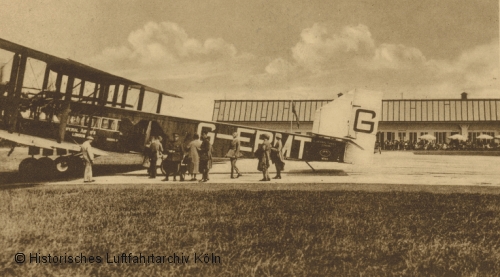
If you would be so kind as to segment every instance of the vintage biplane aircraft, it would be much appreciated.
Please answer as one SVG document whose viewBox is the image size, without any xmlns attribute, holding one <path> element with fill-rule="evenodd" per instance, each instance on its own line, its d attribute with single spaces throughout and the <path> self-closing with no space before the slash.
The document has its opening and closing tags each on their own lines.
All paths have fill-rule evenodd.
<svg viewBox="0 0 500 277">
<path fill-rule="evenodd" d="M 21 145 L 29 146 L 28 157 L 19 164 L 19 172 L 24 175 L 41 175 L 50 177 L 78 171 L 82 161 L 79 157 L 80 145 L 88 134 L 95 138 L 93 144 L 97 155 L 105 155 L 110 152 L 124 153 L 133 152 L 142 153 L 149 136 L 161 136 L 164 144 L 174 133 L 178 133 L 184 141 L 189 141 L 195 133 L 207 132 L 213 146 L 213 156 L 222 158 L 229 148 L 233 132 L 238 132 L 241 142 L 241 150 L 245 157 L 253 157 L 253 153 L 261 142 L 261 134 L 268 134 L 273 142 L 276 131 L 244 126 L 170 116 L 160 114 L 164 96 L 180 98 L 180 97 L 91 67 L 72 60 L 64 59 L 0 39 L 0 48 L 12 55 L 10 78 L 3 82 L 0 77 L 0 100 L 1 120 L 0 138 Z M 317 110 L 315 116 L 312 135 L 282 133 L 284 157 L 292 160 L 355 163 L 369 162 L 373 152 L 381 106 L 381 93 L 355 89 Z M 27 65 L 32 59 L 44 65 L 44 77 L 39 87 L 29 87 L 24 84 L 25 76 L 34 69 Z M 156 112 L 143 110 L 144 103 L 156 105 Z M 149 102 L 144 100 L 149 93 Z"/>
</svg>

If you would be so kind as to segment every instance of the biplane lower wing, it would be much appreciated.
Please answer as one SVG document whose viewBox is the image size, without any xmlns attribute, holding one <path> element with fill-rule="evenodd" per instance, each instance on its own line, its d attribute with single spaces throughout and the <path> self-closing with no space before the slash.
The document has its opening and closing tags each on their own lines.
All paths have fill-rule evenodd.
<svg viewBox="0 0 500 277">
<path fill-rule="evenodd" d="M 81 151 L 80 145 L 62 141 L 64 142 L 59 143 L 54 140 L 38 137 L 30 135 L 15 133 L 10 133 L 4 130 L 0 130 L 0 138 L 3 139 L 14 142 L 18 144 L 32 147 L 36 147 L 46 149 L 62 149 L 66 150 L 71 153 L 76 153 Z M 100 156 L 105 156 L 109 154 L 107 152 L 93 147 L 94 154 Z"/>
</svg>

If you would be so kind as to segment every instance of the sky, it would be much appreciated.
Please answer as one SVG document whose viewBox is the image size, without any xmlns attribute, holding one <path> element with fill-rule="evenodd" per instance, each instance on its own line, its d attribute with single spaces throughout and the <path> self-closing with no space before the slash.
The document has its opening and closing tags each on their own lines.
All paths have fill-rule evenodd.
<svg viewBox="0 0 500 277">
<path fill-rule="evenodd" d="M 293 0 L 185 0 L 181 1 L 165 0 L 84 0 L 67 1 L 45 0 L 0 0 L 0 37 L 7 40 L 64 58 L 69 58 L 183 97 L 164 101 L 166 113 L 210 120 L 214 99 L 334 99 L 338 93 L 358 88 L 382 91 L 385 99 L 458 98 L 463 91 L 468 92 L 470 98 L 500 98 L 499 80 L 499 2 L 488 0 L 423 0 L 419 1 L 391 0 L 360 1 L 348 0 L 297 1 Z"/>
</svg>

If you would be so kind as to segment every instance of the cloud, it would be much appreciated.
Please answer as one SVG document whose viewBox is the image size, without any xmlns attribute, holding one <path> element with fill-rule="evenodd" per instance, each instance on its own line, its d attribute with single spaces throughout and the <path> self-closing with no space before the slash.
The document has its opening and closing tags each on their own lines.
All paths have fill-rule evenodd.
<svg viewBox="0 0 500 277">
<path fill-rule="evenodd" d="M 456 90 L 461 90 L 470 92 L 472 97 L 498 97 L 499 89 L 499 42 L 497 38 L 488 43 L 483 45 L 479 45 L 471 49 L 466 50 L 458 57 L 454 60 L 450 61 L 440 60 L 433 60 L 429 61 L 429 67 L 432 68 L 432 72 L 436 74 L 437 84 L 441 85 L 444 83 L 448 83 L 456 88 Z"/>
<path fill-rule="evenodd" d="M 272 75 L 279 74 L 285 74 L 295 69 L 295 66 L 293 65 L 289 62 L 281 58 L 277 58 L 267 65 L 265 69 L 266 72 Z"/>
<path fill-rule="evenodd" d="M 168 69 L 186 63 L 194 64 L 214 63 L 228 61 L 243 57 L 249 57 L 244 53 L 238 55 L 238 52 L 234 45 L 228 43 L 221 38 L 209 38 L 203 41 L 190 37 L 185 30 L 175 23 L 171 22 L 162 22 L 160 23 L 150 22 L 141 28 L 130 33 L 127 40 L 127 44 L 116 47 L 107 48 L 99 55 L 92 59 L 94 64 L 110 69 L 117 69 L 122 68 L 127 65 L 131 67 L 135 67 L 139 65 L 144 68 L 157 69 Z"/>
<path fill-rule="evenodd" d="M 427 57 L 417 48 L 401 44 L 383 43 L 377 43 L 367 26 L 360 24 L 356 26 L 346 26 L 337 33 L 329 26 L 317 23 L 301 32 L 299 41 L 291 49 L 291 55 L 290 59 L 279 57 L 270 62 L 265 69 L 268 75 L 286 74 L 294 85 L 310 86 L 326 92 L 328 87 L 339 90 L 357 87 L 364 87 L 387 92 L 386 97 L 393 97 L 405 92 L 406 97 L 423 97 L 434 96 L 438 97 L 455 96 L 462 91 L 470 91 L 474 97 L 492 97 L 494 93 L 498 93 L 499 57 L 498 38 L 487 44 L 477 46 L 472 49 L 465 49 L 460 56 L 452 60 L 434 59 Z"/>
<path fill-rule="evenodd" d="M 318 71 L 327 69 L 338 66 L 344 62 L 370 52 L 374 46 L 374 42 L 368 29 L 365 25 L 351 26 L 344 27 L 340 34 L 332 33 L 324 24 L 315 24 L 310 28 L 304 29 L 301 33 L 301 40 L 292 49 L 292 54 L 295 61 L 298 65 L 313 71 Z"/>
<path fill-rule="evenodd" d="M 411 47 L 407 47 L 401 44 L 385 44 L 385 43 L 378 46 L 374 51 L 372 59 L 365 61 L 360 61 L 361 65 L 368 69 L 374 70 L 383 69 L 395 69 L 393 70 L 407 69 L 424 65 L 426 61 L 426 59 L 420 50 L 416 48 Z"/>
<path fill-rule="evenodd" d="M 321 24 L 315 24 L 310 28 L 304 29 L 301 34 L 301 39 L 292 49 L 292 56 L 294 61 L 297 65 L 315 73 L 338 69 L 347 66 L 355 66 L 365 69 L 373 70 L 386 69 L 406 69 L 414 66 L 423 65 L 426 59 L 420 50 L 400 44 L 395 44 L 383 43 L 377 46 L 368 27 L 362 24 L 355 26 L 345 26 L 338 35 L 325 25 Z"/>
<path fill-rule="evenodd" d="M 103 66 L 96 66 L 114 73 L 190 99 L 206 99 L 230 99 L 243 98 L 247 99 L 306 98 L 332 98 L 340 92 L 348 91 L 354 88 L 364 88 L 383 91 L 386 98 L 399 98 L 403 91 L 406 98 L 445 97 L 456 97 L 462 91 L 468 91 L 471 97 L 494 97 L 493 93 L 498 93 L 498 60 L 498 40 L 466 50 L 453 60 L 442 60 L 429 58 L 417 48 L 401 44 L 377 42 L 366 25 L 346 26 L 337 31 L 330 26 L 317 23 L 299 33 L 296 44 L 292 46 L 288 57 L 265 56 L 259 57 L 252 54 L 238 51 L 234 45 L 221 38 L 211 37 L 204 40 L 190 36 L 179 24 L 169 22 L 155 23 L 151 22 L 130 33 L 126 42 L 118 46 L 106 49 L 93 60 Z"/>
</svg>

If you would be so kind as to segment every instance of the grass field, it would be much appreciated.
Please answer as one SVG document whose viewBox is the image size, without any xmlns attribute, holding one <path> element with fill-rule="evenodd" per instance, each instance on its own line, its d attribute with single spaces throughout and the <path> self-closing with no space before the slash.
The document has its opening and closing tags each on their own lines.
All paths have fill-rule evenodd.
<svg viewBox="0 0 500 277">
<path fill-rule="evenodd" d="M 389 275 L 424 276 L 495 276 L 500 270 L 500 196 L 477 194 L 435 194 L 423 192 L 300 191 L 250 191 L 244 190 L 204 191 L 184 190 L 71 188 L 67 189 L 33 189 L 0 190 L 0 276 L 56 275 L 65 276 L 151 276 L 155 275 L 250 276 L 383 276 Z M 153 264 L 113 263 L 113 257 L 118 257 L 123 253 L 163 256 L 190 256 L 189 262 L 172 264 Z M 101 263 L 29 263 L 29 253 L 45 256 L 78 256 L 101 256 Z M 24 252 L 27 258 L 26 264 L 16 264 L 14 254 Z M 209 263 L 196 262 L 195 255 L 209 254 Z M 108 263 L 107 252 L 112 262 Z"/>
</svg>

